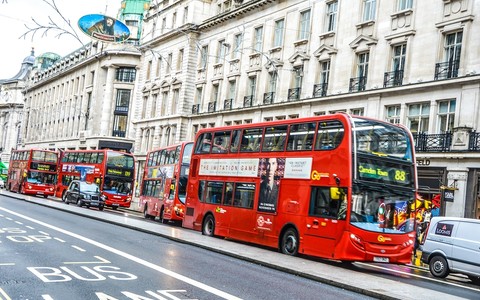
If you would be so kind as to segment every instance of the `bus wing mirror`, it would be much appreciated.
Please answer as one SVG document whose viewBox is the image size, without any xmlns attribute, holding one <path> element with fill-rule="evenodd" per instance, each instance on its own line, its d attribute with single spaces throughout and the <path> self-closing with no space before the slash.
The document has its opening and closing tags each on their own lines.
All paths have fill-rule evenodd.
<svg viewBox="0 0 480 300">
<path fill-rule="evenodd" d="M 340 193 L 341 195 L 339 188 L 337 187 L 330 187 L 330 198 L 333 200 L 339 200 L 340 198 Z"/>
</svg>

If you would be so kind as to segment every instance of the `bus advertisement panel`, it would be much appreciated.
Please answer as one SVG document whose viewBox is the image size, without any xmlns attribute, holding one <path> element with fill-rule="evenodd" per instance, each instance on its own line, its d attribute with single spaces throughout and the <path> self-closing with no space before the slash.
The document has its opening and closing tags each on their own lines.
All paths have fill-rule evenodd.
<svg viewBox="0 0 480 300">
<path fill-rule="evenodd" d="M 184 142 L 182 143 L 150 151 L 147 155 L 144 171 L 139 200 L 139 211 L 143 212 L 145 218 L 155 219 L 157 217 L 163 222 L 174 221 L 181 222 L 184 216 L 186 191 L 188 179 L 191 155 L 193 147 L 193 142 Z"/>
<path fill-rule="evenodd" d="M 100 188 L 102 194 L 105 198 L 105 205 L 113 208 L 124 207 L 129 208 L 131 203 L 135 172 L 135 160 L 133 154 L 104 149 L 106 150 L 67 150 L 62 153 L 59 168 L 59 178 L 56 190 L 56 196 L 63 199 L 65 191 L 72 180 L 79 180 L 96 183 Z"/>
<path fill-rule="evenodd" d="M 8 172 L 8 176 L 6 186 L 8 190 L 28 195 L 40 195 L 46 198 L 49 196 L 53 196 L 55 191 L 55 185 L 57 181 L 57 175 L 58 153 L 54 151 L 35 149 L 28 150 L 12 150 Z"/>
<path fill-rule="evenodd" d="M 199 230 L 206 235 L 215 235 L 276 248 L 288 255 L 302 254 L 347 261 L 367 261 L 393 263 L 410 263 L 415 236 L 415 217 L 410 205 L 415 202 L 416 174 L 413 141 L 410 131 L 401 126 L 362 117 L 339 113 L 333 115 L 215 128 L 202 129 L 197 133 L 192 158 L 183 227 Z"/>
</svg>

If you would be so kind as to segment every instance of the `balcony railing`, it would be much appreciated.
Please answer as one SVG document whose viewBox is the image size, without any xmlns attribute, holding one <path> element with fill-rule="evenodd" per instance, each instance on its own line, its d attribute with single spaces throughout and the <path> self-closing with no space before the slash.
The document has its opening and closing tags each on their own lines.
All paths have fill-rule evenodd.
<svg viewBox="0 0 480 300">
<path fill-rule="evenodd" d="M 210 102 L 208 104 L 208 112 L 215 112 L 216 108 L 216 102 L 214 101 Z"/>
<path fill-rule="evenodd" d="M 401 86 L 403 83 L 403 79 L 404 71 L 402 70 L 397 70 L 395 71 L 389 72 L 385 72 L 384 75 L 384 87 L 388 87 Z"/>
<path fill-rule="evenodd" d="M 437 63 L 435 65 L 435 75 L 434 79 L 436 80 L 440 80 L 445 79 L 458 77 L 459 62 L 461 62 L 458 60 L 451 60 L 447 62 Z"/>
<path fill-rule="evenodd" d="M 288 90 L 288 98 L 287 96 L 288 101 L 300 100 L 300 96 L 301 88 L 297 87 L 298 88 L 292 88 Z"/>
<path fill-rule="evenodd" d="M 252 95 L 248 96 L 246 96 L 244 97 L 243 106 L 246 107 L 251 107 L 253 104 L 254 96 Z"/>
<path fill-rule="evenodd" d="M 364 91 L 366 86 L 367 78 L 366 76 L 360 76 L 362 77 L 350 78 L 349 91 L 350 92 L 357 92 Z"/>
<path fill-rule="evenodd" d="M 232 109 L 233 99 L 228 99 L 224 100 L 224 110 L 230 110 Z"/>
<path fill-rule="evenodd" d="M 126 136 L 126 132 L 121 130 L 113 130 L 113 136 L 116 137 L 124 137 Z"/>
<path fill-rule="evenodd" d="M 314 84 L 313 93 L 313 97 L 324 97 L 327 95 L 328 83 L 320 83 L 318 84 Z"/>
<path fill-rule="evenodd" d="M 445 133 L 437 134 L 417 133 L 413 134 L 415 146 L 415 151 L 420 152 L 450 152 L 452 144 L 452 132 L 447 132 Z"/>
<path fill-rule="evenodd" d="M 469 145 L 468 150 L 471 151 L 477 152 L 480 151 L 480 133 L 475 131 L 473 131 L 469 133 Z"/>
<path fill-rule="evenodd" d="M 264 93 L 263 102 L 263 104 L 270 104 L 274 103 L 275 93 L 276 92 L 266 92 L 268 93 Z"/>
<path fill-rule="evenodd" d="M 121 115 L 128 115 L 129 107 L 127 106 L 116 106 L 114 112 L 114 114 Z"/>
<path fill-rule="evenodd" d="M 200 104 L 196 104 L 192 105 L 192 114 L 198 114 L 200 111 Z"/>
</svg>

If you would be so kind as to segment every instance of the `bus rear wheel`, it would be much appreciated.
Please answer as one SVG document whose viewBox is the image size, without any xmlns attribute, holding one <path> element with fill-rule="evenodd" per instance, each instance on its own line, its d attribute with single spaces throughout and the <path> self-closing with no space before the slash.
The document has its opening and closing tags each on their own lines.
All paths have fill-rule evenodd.
<svg viewBox="0 0 480 300">
<path fill-rule="evenodd" d="M 286 254 L 291 256 L 295 256 L 298 254 L 299 246 L 299 242 L 298 235 L 297 231 L 293 228 L 288 228 L 283 234 L 281 239 L 280 250 L 283 254 Z"/>
<path fill-rule="evenodd" d="M 213 216 L 211 215 L 207 215 L 205 218 L 205 219 L 202 226 L 202 234 L 204 235 L 213 237 L 214 236 L 215 224 L 215 220 Z"/>
</svg>

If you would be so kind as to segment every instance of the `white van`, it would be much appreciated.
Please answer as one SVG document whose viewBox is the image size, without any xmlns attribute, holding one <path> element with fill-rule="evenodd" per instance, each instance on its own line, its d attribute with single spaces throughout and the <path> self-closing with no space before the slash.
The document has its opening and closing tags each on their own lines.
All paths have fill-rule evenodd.
<svg viewBox="0 0 480 300">
<path fill-rule="evenodd" d="M 423 263 L 428 264 L 430 271 L 433 276 L 444 278 L 450 273 L 461 273 L 467 275 L 475 284 L 480 284 L 480 220 L 464 218 L 446 217 L 433 217 L 425 233 L 420 246 L 422 253 L 421 259 Z"/>
</svg>

